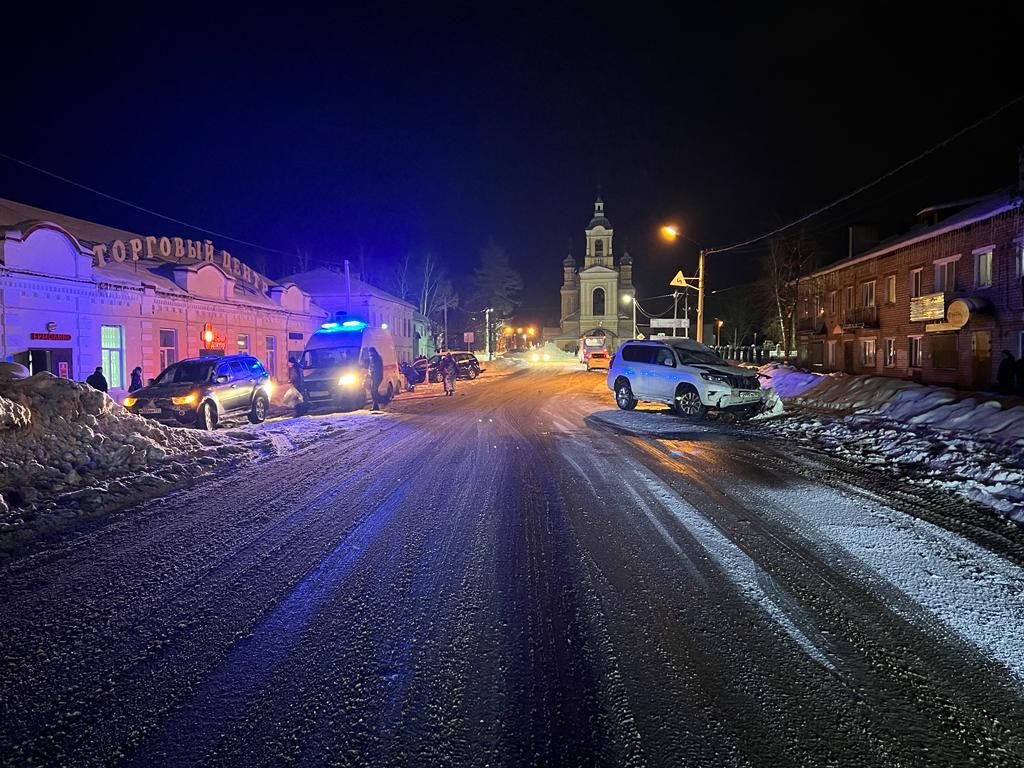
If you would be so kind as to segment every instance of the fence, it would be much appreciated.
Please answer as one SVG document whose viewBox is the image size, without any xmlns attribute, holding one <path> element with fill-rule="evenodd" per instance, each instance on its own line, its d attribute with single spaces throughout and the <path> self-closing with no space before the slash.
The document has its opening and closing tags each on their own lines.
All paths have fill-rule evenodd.
<svg viewBox="0 0 1024 768">
<path fill-rule="evenodd" d="M 747 345 L 741 346 L 726 345 L 710 347 L 725 359 L 756 365 L 761 365 L 782 360 L 786 356 L 781 348 Z M 790 352 L 790 360 L 796 360 L 796 352 Z"/>
</svg>

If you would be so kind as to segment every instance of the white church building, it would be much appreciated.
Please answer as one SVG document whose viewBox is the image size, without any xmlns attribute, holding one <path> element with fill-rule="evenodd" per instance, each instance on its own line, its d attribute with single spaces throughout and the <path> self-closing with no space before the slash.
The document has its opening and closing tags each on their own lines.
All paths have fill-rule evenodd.
<svg viewBox="0 0 1024 768">
<path fill-rule="evenodd" d="M 628 302 L 635 292 L 632 282 L 632 260 L 627 251 L 616 261 L 613 249 L 613 227 L 604 212 L 604 203 L 600 197 L 594 202 L 594 213 L 585 231 L 586 247 L 582 269 L 577 269 L 576 259 L 570 253 L 563 261 L 560 326 L 544 328 L 544 338 L 566 351 L 575 352 L 580 348 L 582 338 L 605 337 L 607 349 L 615 350 L 622 341 L 633 338 L 632 309 Z"/>
</svg>

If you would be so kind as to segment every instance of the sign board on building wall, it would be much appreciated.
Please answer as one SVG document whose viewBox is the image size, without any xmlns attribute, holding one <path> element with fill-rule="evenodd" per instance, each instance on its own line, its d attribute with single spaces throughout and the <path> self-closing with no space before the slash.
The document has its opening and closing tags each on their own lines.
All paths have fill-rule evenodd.
<svg viewBox="0 0 1024 768">
<path fill-rule="evenodd" d="M 685 318 L 680 318 L 676 319 L 670 318 L 652 318 L 649 325 L 653 328 L 689 328 L 689 319 Z"/>
<path fill-rule="evenodd" d="M 263 293 L 269 288 L 269 283 L 264 277 L 224 250 L 217 251 L 210 240 L 203 241 L 163 236 L 147 236 L 143 238 L 118 239 L 95 246 L 93 250 L 94 266 L 103 267 L 110 263 L 136 262 L 143 258 L 179 264 L 191 264 L 205 262 L 216 263 L 228 273 Z"/>
<path fill-rule="evenodd" d="M 945 293 L 934 293 L 916 297 L 912 297 L 910 301 L 910 318 L 911 322 L 922 322 L 932 320 L 942 320 L 945 315 Z"/>
<path fill-rule="evenodd" d="M 72 338 L 71 334 L 57 333 L 41 333 L 33 332 L 29 335 L 32 340 L 54 341 L 70 341 Z"/>
<path fill-rule="evenodd" d="M 69 363 L 66 361 L 60 361 L 58 364 L 58 373 L 59 377 L 66 378 L 70 377 L 69 367 Z"/>
</svg>

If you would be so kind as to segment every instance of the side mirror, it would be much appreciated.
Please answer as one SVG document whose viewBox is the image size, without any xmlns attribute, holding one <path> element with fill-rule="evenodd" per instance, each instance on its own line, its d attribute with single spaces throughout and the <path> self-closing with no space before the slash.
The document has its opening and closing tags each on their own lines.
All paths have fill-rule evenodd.
<svg viewBox="0 0 1024 768">
<path fill-rule="evenodd" d="M 219 384 L 223 384 L 228 382 L 230 378 L 226 375 L 222 374 L 215 377 L 215 383 Z"/>
<path fill-rule="evenodd" d="M 670 359 L 672 358 L 665 358 L 662 362 L 663 365 L 669 367 L 675 367 L 674 362 Z"/>
<path fill-rule="evenodd" d="M 148 380 L 148 384 L 151 385 L 155 382 L 155 378 L 149 378 Z"/>
</svg>

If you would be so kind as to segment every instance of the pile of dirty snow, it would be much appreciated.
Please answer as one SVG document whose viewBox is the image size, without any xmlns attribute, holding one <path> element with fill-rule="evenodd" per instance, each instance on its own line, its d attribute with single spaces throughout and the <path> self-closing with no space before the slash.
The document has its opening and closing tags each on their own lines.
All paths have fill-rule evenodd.
<svg viewBox="0 0 1024 768">
<path fill-rule="evenodd" d="M 230 439 L 191 430 L 173 429 L 132 414 L 103 394 L 84 384 L 42 373 L 29 377 L 6 371 L 0 377 L 0 549 L 6 549 L 28 528 L 48 527 L 70 517 L 101 512 L 152 496 L 184 483 L 246 450 Z"/>
<path fill-rule="evenodd" d="M 761 379 L 777 388 L 790 405 L 804 406 L 773 422 L 773 430 L 793 440 L 819 445 L 855 463 L 875 465 L 898 477 L 952 492 L 981 503 L 1018 522 L 1024 522 L 1024 405 L 991 396 L 965 393 L 889 377 L 810 374 L 782 366 L 764 366 Z"/>
</svg>

